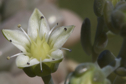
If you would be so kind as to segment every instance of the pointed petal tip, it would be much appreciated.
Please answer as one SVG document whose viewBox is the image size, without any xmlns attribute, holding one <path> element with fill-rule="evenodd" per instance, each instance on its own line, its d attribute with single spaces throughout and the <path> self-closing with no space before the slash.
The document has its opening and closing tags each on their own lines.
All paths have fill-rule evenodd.
<svg viewBox="0 0 126 84">
<path fill-rule="evenodd" d="M 6 35 L 6 31 L 9 29 L 2 29 L 1 31 L 4 37 L 9 41 L 9 40 Z"/>
<path fill-rule="evenodd" d="M 4 35 L 4 29 L 1 29 L 2 34 Z"/>
<path fill-rule="evenodd" d="M 41 13 L 39 9 L 37 8 L 35 8 L 32 14 L 32 15 L 37 13 Z"/>
<path fill-rule="evenodd" d="M 35 12 L 39 11 L 39 9 L 37 8 L 35 8 L 34 11 Z"/>
<path fill-rule="evenodd" d="M 6 29 L 1 29 L 1 31 L 3 34 L 5 30 L 6 32 Z"/>
<path fill-rule="evenodd" d="M 72 28 L 74 29 L 76 26 L 75 25 L 71 25 Z"/>
<path fill-rule="evenodd" d="M 77 26 L 71 25 L 70 26 L 66 26 L 66 28 L 70 28 L 68 29 L 72 30 Z"/>
</svg>

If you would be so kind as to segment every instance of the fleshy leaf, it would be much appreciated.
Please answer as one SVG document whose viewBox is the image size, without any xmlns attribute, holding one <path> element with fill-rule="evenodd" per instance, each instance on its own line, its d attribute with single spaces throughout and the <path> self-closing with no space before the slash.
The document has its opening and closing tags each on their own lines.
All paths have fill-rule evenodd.
<svg viewBox="0 0 126 84">
<path fill-rule="evenodd" d="M 91 39 L 91 35 L 90 24 L 90 20 L 87 18 L 86 18 L 83 23 L 81 29 L 81 43 L 83 48 L 86 53 L 86 54 L 91 55 L 92 54 L 92 50 Z"/>
<path fill-rule="evenodd" d="M 100 16 L 103 15 L 103 10 L 105 2 L 105 0 L 94 0 L 94 11 L 96 15 L 96 16 Z"/>
</svg>

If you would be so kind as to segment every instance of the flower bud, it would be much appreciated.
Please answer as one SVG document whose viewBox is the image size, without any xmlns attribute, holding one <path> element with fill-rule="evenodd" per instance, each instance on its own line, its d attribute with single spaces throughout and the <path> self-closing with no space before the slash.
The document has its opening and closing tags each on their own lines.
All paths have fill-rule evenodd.
<svg viewBox="0 0 126 84">
<path fill-rule="evenodd" d="M 105 2 L 105 0 L 94 0 L 94 14 L 95 12 L 96 16 L 98 16 L 98 17 L 103 15 L 103 10 Z"/>
<path fill-rule="evenodd" d="M 113 6 L 117 6 L 115 5 L 121 0 L 109 0 L 112 2 Z"/>
<path fill-rule="evenodd" d="M 99 56 L 97 62 L 98 60 L 98 63 L 101 68 L 106 66 L 107 65 L 108 65 L 114 61 L 115 62 L 114 60 L 115 58 L 116 57 L 112 54 L 114 53 L 112 53 L 108 50 L 104 50 Z"/>
<path fill-rule="evenodd" d="M 121 30 L 123 25 L 125 22 L 125 15 L 122 11 L 116 10 L 112 12 L 111 17 L 113 27 L 120 31 Z"/>
<path fill-rule="evenodd" d="M 65 83 L 68 84 L 110 84 L 110 81 L 107 79 L 106 78 L 103 73 L 100 69 L 101 68 L 96 67 L 98 66 L 92 63 L 82 63 L 84 64 L 80 64 L 70 76 L 69 79 L 69 83 Z"/>
<path fill-rule="evenodd" d="M 106 24 L 108 28 L 111 32 L 115 34 L 119 34 L 119 30 L 113 27 L 111 19 L 111 14 L 114 9 L 114 8 L 111 2 L 110 1 L 106 1 L 104 8 L 104 15 L 103 16 Z"/>
<path fill-rule="evenodd" d="M 114 72 L 118 75 L 124 77 L 126 76 L 126 68 L 122 67 L 120 67 Z"/>
</svg>

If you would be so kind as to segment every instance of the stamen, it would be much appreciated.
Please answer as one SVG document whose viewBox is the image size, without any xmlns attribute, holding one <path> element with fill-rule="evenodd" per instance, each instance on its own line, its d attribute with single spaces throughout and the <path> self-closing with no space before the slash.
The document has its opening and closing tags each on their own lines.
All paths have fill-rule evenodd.
<svg viewBox="0 0 126 84">
<path fill-rule="evenodd" d="M 53 57 L 52 60 L 55 60 Z"/>
<path fill-rule="evenodd" d="M 63 50 L 68 50 L 70 52 L 73 50 L 66 48 L 59 48 Z"/>
<path fill-rule="evenodd" d="M 20 55 L 23 55 L 25 53 L 20 53 L 10 56 L 8 56 L 7 59 L 8 60 L 11 58 L 16 57 Z"/>
<path fill-rule="evenodd" d="M 28 35 L 21 26 L 19 23 L 18 28 L 20 28 L 25 35 L 28 39 L 31 43 L 31 40 L 29 36 Z"/>
<path fill-rule="evenodd" d="M 42 61 L 40 57 L 40 67 L 42 73 Z"/>
<path fill-rule="evenodd" d="M 58 24 L 58 23 L 49 31 L 48 36 L 47 42 L 52 32 L 56 27 Z"/>
</svg>

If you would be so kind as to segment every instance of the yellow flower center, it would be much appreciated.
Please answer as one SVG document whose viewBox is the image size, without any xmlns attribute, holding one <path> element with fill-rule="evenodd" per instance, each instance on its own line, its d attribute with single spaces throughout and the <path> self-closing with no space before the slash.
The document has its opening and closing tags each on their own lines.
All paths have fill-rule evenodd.
<svg viewBox="0 0 126 84">
<path fill-rule="evenodd" d="M 39 62 L 40 58 L 42 61 L 47 57 L 47 55 L 51 54 L 48 52 L 50 51 L 50 47 L 46 41 L 45 36 L 41 39 L 39 36 L 39 34 L 36 39 L 36 41 L 35 41 L 31 39 L 31 44 L 29 50 L 28 54 L 29 53 L 30 53 L 30 57 L 36 58 Z"/>
</svg>

